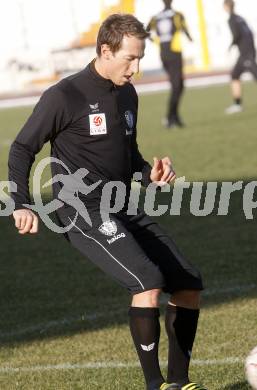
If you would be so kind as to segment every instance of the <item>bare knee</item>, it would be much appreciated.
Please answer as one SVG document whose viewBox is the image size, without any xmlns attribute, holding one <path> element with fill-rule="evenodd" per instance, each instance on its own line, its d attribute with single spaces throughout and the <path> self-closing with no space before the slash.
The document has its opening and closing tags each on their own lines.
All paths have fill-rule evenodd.
<svg viewBox="0 0 257 390">
<path fill-rule="evenodd" d="M 200 293 L 202 293 L 198 290 L 181 290 L 173 293 L 169 302 L 173 305 L 191 309 L 198 309 L 200 306 Z"/>
<path fill-rule="evenodd" d="M 132 299 L 132 303 L 131 305 L 135 307 L 152 307 L 154 308 L 159 306 L 159 296 L 161 292 L 161 289 L 154 289 L 152 290 L 145 291 L 141 293 L 139 293 L 134 295 Z"/>
</svg>

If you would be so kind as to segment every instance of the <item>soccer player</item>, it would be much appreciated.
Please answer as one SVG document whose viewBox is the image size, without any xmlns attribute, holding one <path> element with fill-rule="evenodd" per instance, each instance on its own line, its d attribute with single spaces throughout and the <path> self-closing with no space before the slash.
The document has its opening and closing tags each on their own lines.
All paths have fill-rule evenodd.
<svg viewBox="0 0 257 390">
<path fill-rule="evenodd" d="M 131 332 L 144 374 L 147 390 L 158 390 L 177 389 L 189 390 L 205 388 L 189 381 L 188 370 L 199 314 L 199 300 L 202 283 L 199 273 L 181 254 L 170 237 L 142 211 L 137 210 L 135 215 L 129 215 L 127 201 L 121 211 L 110 215 L 109 219 L 103 220 L 101 216 L 101 194 L 105 184 L 120 181 L 129 195 L 133 172 L 142 172 L 142 183 L 168 183 L 176 177 L 169 158 L 154 159 L 153 168 L 143 158 L 138 149 L 136 138 L 136 130 L 138 99 L 131 81 L 133 75 L 138 72 L 140 60 L 144 56 L 145 40 L 148 34 L 141 23 L 134 16 L 127 14 L 115 14 L 108 17 L 100 27 L 97 40 L 97 57 L 82 71 L 62 80 L 45 92 L 11 147 L 9 159 L 9 178 L 17 184 L 18 192 L 13 194 L 16 208 L 13 214 L 16 226 L 21 234 L 38 232 L 38 218 L 36 214 L 23 206 L 30 203 L 28 181 L 32 163 L 45 142 L 51 141 L 51 156 L 60 159 L 63 164 L 52 164 L 54 198 L 62 189 L 62 199 L 69 198 L 64 208 L 57 211 L 61 226 L 73 225 L 66 235 L 72 245 L 130 292 L 133 298 L 129 312 Z M 162 290 L 169 293 L 170 299 L 167 305 L 165 322 L 169 342 L 168 375 L 165 381 L 160 369 L 158 357 L 158 346 L 160 334 L 159 311 L 159 296 Z M 89 173 L 85 178 L 86 189 L 93 185 L 93 191 L 81 191 L 77 194 L 86 207 L 93 224 L 80 216 L 74 221 L 75 210 L 70 199 L 79 186 L 86 169 Z M 70 180 L 62 180 L 67 173 L 65 166 L 69 168 L 71 188 L 67 189 Z M 63 181 L 66 188 L 62 187 L 57 179 Z M 96 186 L 97 181 L 101 181 L 104 186 Z"/>
<path fill-rule="evenodd" d="M 240 79 L 241 75 L 245 72 L 250 72 L 254 77 L 257 81 L 257 75 L 256 52 L 254 42 L 253 34 L 251 30 L 245 20 L 234 12 L 235 4 L 234 0 L 224 0 L 224 7 L 225 11 L 229 13 L 229 18 L 228 22 L 232 35 L 233 39 L 230 48 L 234 45 L 238 47 L 240 55 L 232 71 L 231 76 L 232 80 L 231 85 L 232 96 L 234 100 L 234 104 L 227 108 L 225 112 L 228 114 L 232 114 L 237 113 L 242 111 L 242 88 Z"/>
<path fill-rule="evenodd" d="M 164 4 L 164 10 L 152 17 L 147 27 L 147 31 L 155 31 L 159 38 L 160 44 L 160 54 L 162 63 L 165 70 L 168 75 L 170 81 L 171 87 L 170 95 L 168 105 L 167 115 L 163 122 L 166 128 L 180 127 L 180 128 L 184 126 L 179 114 L 179 106 L 184 88 L 183 65 L 181 38 L 181 33 L 185 33 L 189 40 L 192 41 L 191 35 L 188 30 L 184 16 L 180 13 L 175 11 L 172 7 L 172 0 L 163 0 Z"/>
</svg>

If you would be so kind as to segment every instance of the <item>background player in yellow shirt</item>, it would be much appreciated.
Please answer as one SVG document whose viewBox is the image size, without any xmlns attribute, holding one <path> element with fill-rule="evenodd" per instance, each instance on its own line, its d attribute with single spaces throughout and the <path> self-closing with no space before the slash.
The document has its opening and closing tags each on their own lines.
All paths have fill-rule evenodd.
<svg viewBox="0 0 257 390">
<path fill-rule="evenodd" d="M 164 125 L 168 128 L 179 127 L 183 127 L 184 124 L 179 115 L 179 103 L 184 89 L 183 66 L 182 52 L 181 37 L 181 33 L 185 33 L 189 40 L 192 41 L 191 35 L 188 30 L 184 16 L 171 8 L 172 0 L 163 0 L 164 4 L 164 10 L 152 17 L 147 27 L 147 31 L 155 31 L 159 39 L 160 45 L 160 55 L 163 66 L 169 77 L 171 85 L 171 90 L 168 105 L 167 115 L 163 122 Z"/>
</svg>

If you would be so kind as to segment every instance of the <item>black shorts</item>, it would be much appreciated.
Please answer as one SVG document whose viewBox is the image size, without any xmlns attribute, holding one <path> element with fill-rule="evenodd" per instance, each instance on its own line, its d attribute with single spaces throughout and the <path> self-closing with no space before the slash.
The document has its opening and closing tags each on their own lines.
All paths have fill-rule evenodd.
<svg viewBox="0 0 257 390">
<path fill-rule="evenodd" d="M 232 71 L 231 76 L 232 80 L 239 80 L 241 76 L 244 72 L 250 72 L 254 77 L 257 81 L 257 65 L 254 56 L 240 56 Z"/>
<path fill-rule="evenodd" d="M 72 228 L 65 235 L 72 245 L 101 269 L 133 294 L 140 293 L 144 291 L 159 288 L 166 292 L 171 293 L 178 290 L 187 289 L 195 289 L 200 290 L 203 288 L 200 274 L 181 254 L 173 241 L 160 227 L 157 223 L 153 221 L 144 213 L 140 212 L 135 216 L 129 216 L 123 212 L 111 215 L 109 221 L 103 223 L 99 214 L 95 211 L 90 213 L 93 226 L 91 227 L 80 217 L 72 224 Z M 69 216 L 59 217 L 63 226 L 69 225 L 74 218 Z"/>
</svg>

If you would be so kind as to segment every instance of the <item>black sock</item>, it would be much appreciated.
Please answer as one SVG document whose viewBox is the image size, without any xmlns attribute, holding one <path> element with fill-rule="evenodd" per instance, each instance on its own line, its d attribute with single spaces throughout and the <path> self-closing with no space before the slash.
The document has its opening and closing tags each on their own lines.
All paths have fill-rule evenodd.
<svg viewBox="0 0 257 390">
<path fill-rule="evenodd" d="M 161 373 L 158 357 L 158 349 L 160 334 L 160 327 L 159 318 L 160 314 L 158 308 L 149 308 L 131 307 L 129 311 L 130 321 L 130 328 L 132 337 L 138 354 L 145 378 L 147 389 L 150 390 L 158 388 L 164 381 L 164 379 Z"/>
<path fill-rule="evenodd" d="M 190 358 L 196 331 L 199 314 L 199 310 L 185 308 L 168 305 L 166 311 L 165 325 L 169 340 L 168 370 L 167 379 L 167 383 L 176 383 L 183 385 L 189 382 L 188 373 Z"/>
<path fill-rule="evenodd" d="M 242 99 L 240 98 L 235 98 L 234 101 L 236 105 L 241 105 L 242 103 Z"/>
</svg>

